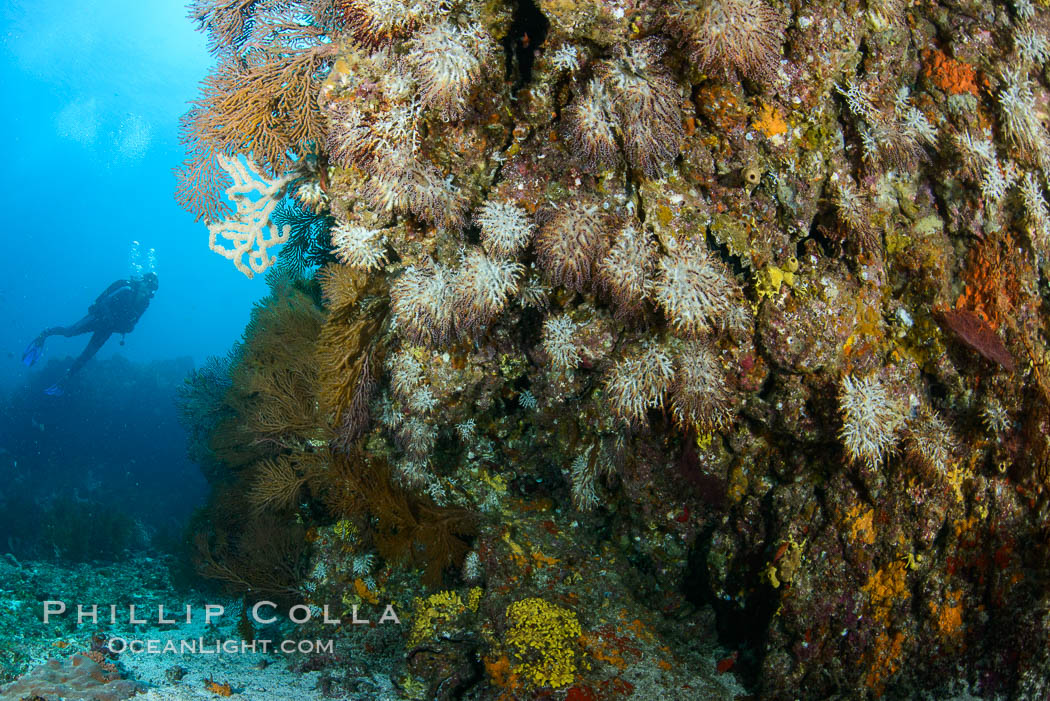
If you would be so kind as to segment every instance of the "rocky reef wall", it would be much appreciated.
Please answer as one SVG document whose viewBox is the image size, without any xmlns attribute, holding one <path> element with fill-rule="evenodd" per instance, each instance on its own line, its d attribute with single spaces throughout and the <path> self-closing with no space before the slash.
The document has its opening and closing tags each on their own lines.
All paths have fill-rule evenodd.
<svg viewBox="0 0 1050 701">
<path fill-rule="evenodd" d="M 700 698 L 738 694 L 734 674 L 762 698 L 911 696 L 915 691 L 1046 694 L 1048 410 L 1046 307 L 1050 217 L 1046 199 L 1048 11 L 1042 2 L 708 0 L 704 2 L 341 0 L 253 4 L 253 21 L 236 27 L 218 2 L 198 2 L 195 16 L 212 37 L 221 63 L 188 120 L 182 199 L 209 222 L 213 245 L 250 274 L 284 262 L 266 251 L 277 241 L 293 252 L 220 381 L 198 374 L 200 396 L 213 395 L 206 431 L 216 495 L 199 543 L 205 570 L 251 596 L 266 590 L 344 607 L 397 598 L 412 612 L 398 653 L 383 662 L 407 693 L 444 698 Z M 242 201 L 229 220 L 216 203 L 224 168 L 242 189 L 246 167 L 229 159 L 254 158 L 266 197 Z M 300 225 L 240 210 L 293 200 Z M 257 581 L 267 562 L 291 562 L 276 580 Z"/>
</svg>

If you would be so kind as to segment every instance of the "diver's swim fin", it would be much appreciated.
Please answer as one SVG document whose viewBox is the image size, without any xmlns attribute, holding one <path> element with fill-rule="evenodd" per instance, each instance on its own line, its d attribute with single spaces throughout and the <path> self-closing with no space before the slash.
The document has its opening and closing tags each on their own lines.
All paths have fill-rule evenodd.
<svg viewBox="0 0 1050 701">
<path fill-rule="evenodd" d="M 44 341 L 40 336 L 28 345 L 23 353 L 22 360 L 23 364 L 28 367 L 33 365 L 38 360 L 42 353 Z"/>
<path fill-rule="evenodd" d="M 58 397 L 63 396 L 64 392 L 61 386 L 57 382 L 44 390 L 44 393 L 50 396 Z"/>
</svg>

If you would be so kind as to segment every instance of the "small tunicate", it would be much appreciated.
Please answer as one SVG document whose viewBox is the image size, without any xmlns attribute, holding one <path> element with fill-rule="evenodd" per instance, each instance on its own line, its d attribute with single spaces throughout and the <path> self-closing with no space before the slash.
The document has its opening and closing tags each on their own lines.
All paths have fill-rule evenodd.
<svg viewBox="0 0 1050 701">
<path fill-rule="evenodd" d="M 763 169 L 756 165 L 751 165 L 744 168 L 741 173 L 743 181 L 747 184 L 753 186 L 758 185 L 761 181 L 763 174 Z"/>
</svg>

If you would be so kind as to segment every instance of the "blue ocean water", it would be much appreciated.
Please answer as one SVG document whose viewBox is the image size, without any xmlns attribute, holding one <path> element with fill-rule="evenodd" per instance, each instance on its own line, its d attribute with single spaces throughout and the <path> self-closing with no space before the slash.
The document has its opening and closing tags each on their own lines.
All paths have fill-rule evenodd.
<svg viewBox="0 0 1050 701">
<path fill-rule="evenodd" d="M 3 30 L 0 46 L 4 107 L 0 112 L 0 130 L 6 137 L 2 187 L 4 230 L 0 277 L 0 501 L 10 516 L 0 519 L 0 548 L 32 556 L 40 519 L 58 503 L 83 511 L 103 503 L 111 513 L 127 514 L 149 527 L 163 528 L 185 517 L 205 492 L 200 472 L 185 456 L 186 446 L 173 398 L 185 375 L 212 355 L 223 355 L 240 335 L 253 302 L 266 292 L 263 280 L 249 281 L 207 247 L 207 229 L 175 204 L 172 169 L 184 156 L 178 142 L 178 120 L 211 62 L 201 34 L 195 32 L 182 0 L 17 0 L 0 3 Z M 87 343 L 88 336 L 49 338 L 40 362 L 28 369 L 21 362 L 22 349 L 45 327 L 73 324 L 111 282 L 152 268 L 159 277 L 159 292 L 122 346 L 114 335 L 59 398 L 42 392 Z"/>
</svg>

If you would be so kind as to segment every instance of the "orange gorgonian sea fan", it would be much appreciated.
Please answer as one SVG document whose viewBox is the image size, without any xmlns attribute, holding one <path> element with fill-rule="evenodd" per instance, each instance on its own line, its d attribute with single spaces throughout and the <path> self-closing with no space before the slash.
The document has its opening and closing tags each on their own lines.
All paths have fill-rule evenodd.
<svg viewBox="0 0 1050 701">
<path fill-rule="evenodd" d="M 177 181 L 176 200 L 200 220 L 217 221 L 230 214 L 220 192 L 229 183 L 217 163 L 217 155 L 250 154 L 254 161 L 273 177 L 286 173 L 301 157 L 316 153 L 319 145 L 324 143 L 325 123 L 317 103 L 318 92 L 336 51 L 329 38 L 334 29 L 325 4 L 318 0 L 299 2 L 245 1 L 235 2 L 195 2 L 192 16 L 208 32 L 213 52 L 219 55 L 218 65 L 202 82 L 201 91 L 180 122 L 180 140 L 186 150 L 186 161 L 175 170 Z"/>
</svg>

